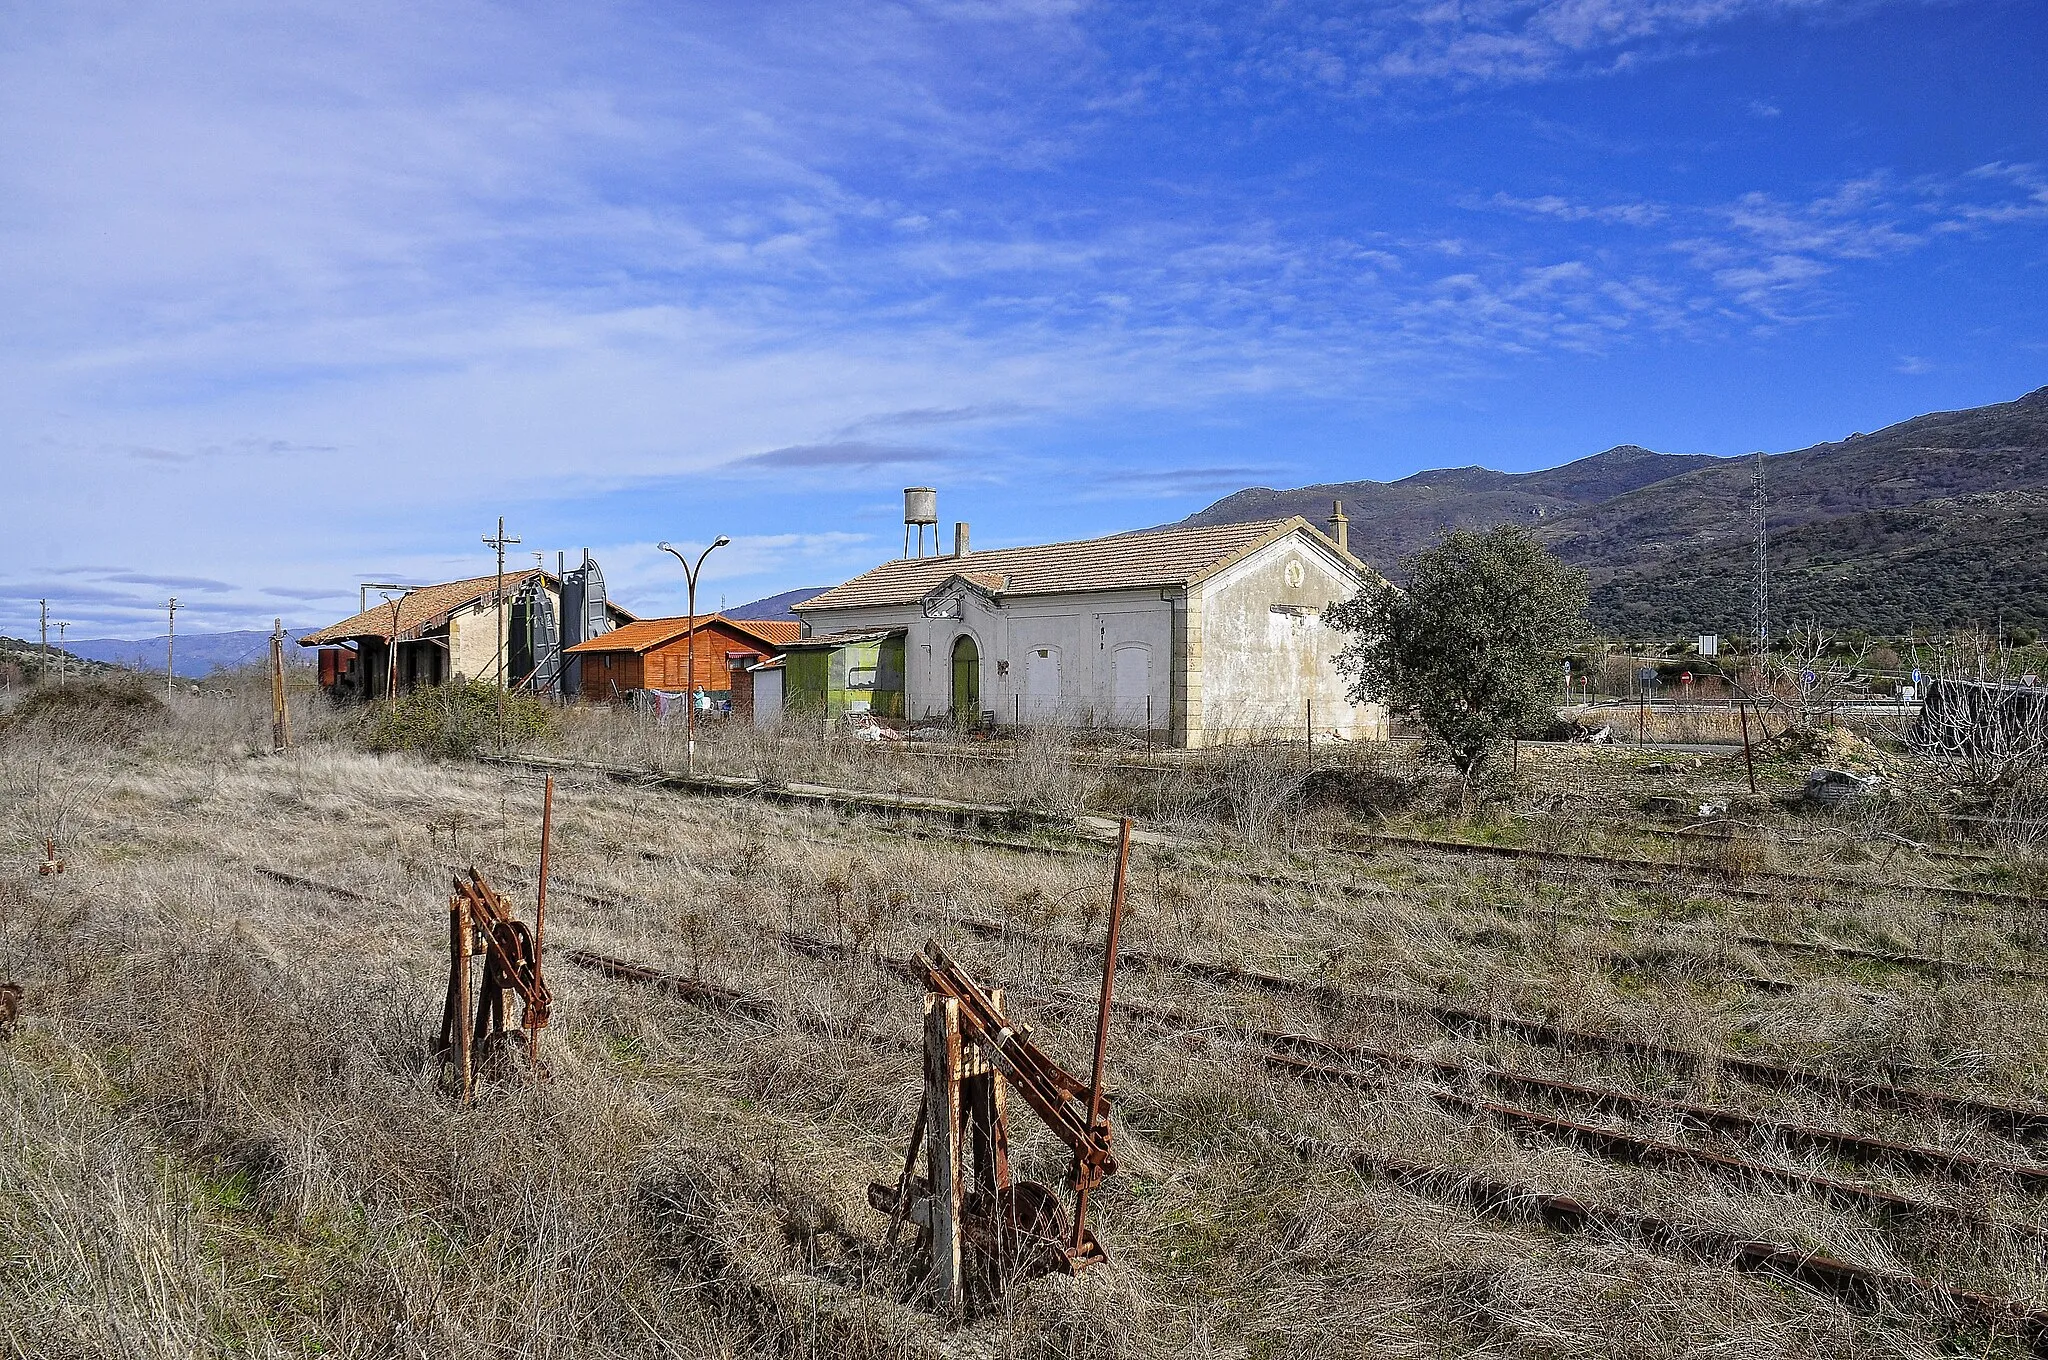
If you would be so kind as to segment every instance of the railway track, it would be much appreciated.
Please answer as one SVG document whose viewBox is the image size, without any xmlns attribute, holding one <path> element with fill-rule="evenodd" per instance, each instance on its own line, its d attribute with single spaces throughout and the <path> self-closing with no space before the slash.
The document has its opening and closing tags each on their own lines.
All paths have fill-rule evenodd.
<svg viewBox="0 0 2048 1360">
<path fill-rule="evenodd" d="M 662 772 L 590 762 L 493 755 L 479 758 L 490 764 L 539 770 L 578 770 L 602 775 L 640 787 L 707 796 L 758 796 L 838 810 L 855 809 L 876 812 L 890 819 L 919 818 L 962 825 L 1025 825 L 1053 835 L 1090 840 L 1114 839 L 1103 817 L 1097 827 L 1067 822 L 1027 809 L 808 784 L 773 786 L 746 779 L 705 776 L 690 779 Z M 1653 876 L 1652 883 L 1673 872 L 1713 879 L 1724 877 L 1723 871 L 1710 865 L 1650 860 L 1634 857 L 1449 840 L 1382 832 L 1358 832 L 1336 838 L 1337 853 L 1369 854 L 1382 845 L 1452 854 L 1476 854 L 1636 871 Z M 1924 895 L 2040 911 L 2048 902 L 2038 896 L 1948 885 L 1842 878 L 1759 868 L 1746 875 L 1821 891 L 1884 892 Z M 1140 839 L 1171 841 L 1164 833 L 1145 831 Z M 1716 885 L 1742 895 L 1740 885 Z"/>
<path fill-rule="evenodd" d="M 1711 879 L 1727 878 L 1725 871 L 1714 866 L 1678 861 L 1666 862 L 1635 857 L 1401 835 L 1393 833 L 1344 833 L 1335 838 L 1340 853 L 1371 854 L 1381 845 L 1443 853 L 1487 855 L 1551 863 L 1640 871 L 1660 876 L 1676 873 Z M 1881 892 L 1919 895 L 2038 911 L 2048 904 L 2039 896 L 1937 884 L 1852 879 L 1779 870 L 1749 869 L 1742 875 L 1823 892 L 1849 890 L 1861 893 Z M 1717 883 L 1717 889 L 1739 885 Z"/>
<path fill-rule="evenodd" d="M 1127 948 L 1120 956 L 1126 966 L 1155 967 L 1212 982 L 1302 997 L 1339 1012 L 1363 1009 L 1428 1020 L 1453 1033 L 1474 1037 L 1505 1035 L 1539 1047 L 1648 1061 L 1688 1077 L 1712 1066 L 1747 1083 L 1771 1089 L 1811 1091 L 1853 1105 L 1906 1113 L 1935 1113 L 2025 1139 L 2048 1138 L 2048 1109 L 2033 1109 L 1721 1053 L 1705 1053 L 1564 1027 L 1524 1017 L 1477 1011 L 1380 992 L 1346 988 L 1157 951 Z M 1018 937 L 1088 954 L 1094 946 L 1072 937 L 964 915 L 957 924 L 985 938 Z M 1831 1134 L 1835 1153 L 1852 1156 L 1859 1141 L 1873 1157 L 1883 1147 L 1909 1147 L 1842 1131 L 1809 1130 L 1808 1146 L 1819 1146 L 1818 1135 Z M 632 899 L 596 892 L 557 875 L 550 880 L 553 888 L 609 910 L 634 903 Z M 1666 1101 L 1668 1116 L 1694 1118 L 1730 1131 L 1735 1112 Z M 832 942 L 781 931 L 784 942 L 818 957 L 828 950 L 850 959 L 856 952 Z M 1585 1087 L 1581 1105 L 1598 1096 L 1612 1108 L 1629 1097 Z M 1800 1126 L 1776 1121 L 1752 1121 L 1758 1128 L 1773 1123 L 1780 1137 L 1797 1138 Z M 1931 1166 L 1944 1154 L 1920 1148 L 1922 1164 Z M 1553 1083 L 1558 1099 L 1573 1100 L 1567 1083 Z M 1636 1097 L 1646 1111 L 1654 1098 Z"/>
<path fill-rule="evenodd" d="M 1875 1270 L 1794 1247 L 1747 1239 L 1726 1231 L 1602 1207 L 1528 1186 L 1492 1181 L 1461 1170 L 1303 1139 L 1292 1145 L 1300 1156 L 1340 1162 L 1359 1172 L 1395 1181 L 1417 1196 L 1470 1208 L 1490 1218 L 1536 1223 L 1555 1232 L 1603 1231 L 1664 1253 L 1741 1272 L 1766 1274 L 1835 1298 L 1864 1311 L 1957 1312 L 1999 1332 L 2009 1332 L 2040 1354 L 2048 1354 L 2048 1315 L 2011 1299 L 1959 1289 L 1928 1278 Z M 1881 1191 L 1550 1118 L 1536 1113 L 1435 1091 L 1449 1105 L 1551 1133 L 1569 1129 L 1575 1142 L 1616 1160 L 1637 1163 L 1681 1162 L 1780 1184 L 1888 1218 L 1928 1219 L 1981 1231 L 2041 1239 L 2041 1230 L 1982 1218 L 1964 1210 Z M 651 983 L 673 991 L 681 980 L 623 961 L 582 953 L 577 960 L 615 977 Z M 1305 1063 L 1270 1052 L 1265 1059 L 1300 1079 L 1352 1082 L 1364 1074 Z M 791 946 L 811 955 L 843 960 L 861 953 L 837 942 L 790 935 Z M 909 961 L 869 954 L 867 959 L 912 983 L 918 976 Z M 694 988 L 680 994 L 715 1009 L 730 1009 L 730 998 L 716 994 L 700 999 Z M 1032 998 L 1082 1005 L 1083 997 Z"/>
<path fill-rule="evenodd" d="M 1158 967 L 1208 981 L 1303 997 L 1336 1011 L 1367 1009 L 1430 1020 L 1451 1032 L 1476 1036 L 1506 1035 L 1540 1047 L 1611 1055 L 1651 1062 L 1688 1076 L 1712 1066 L 1757 1086 L 1820 1092 L 1847 1103 L 1908 1112 L 1931 1112 L 2029 1139 L 2048 1136 L 2048 1112 L 1982 1099 L 1950 1095 L 1720 1053 L 1704 1053 L 1615 1036 L 1580 1031 L 1529 1018 L 1476 1011 L 1385 993 L 1349 989 L 1155 951 L 1127 950 L 1121 955 L 1126 964 Z M 964 916 L 960 925 L 989 937 L 1014 934 L 1085 951 L 1085 941 Z"/>
<path fill-rule="evenodd" d="M 1694 1130 L 1828 1152 L 1832 1155 L 1968 1182 L 2003 1181 L 2030 1191 L 2048 1191 L 2048 1167 L 2020 1165 L 1716 1107 L 1602 1089 L 1487 1065 L 1450 1063 L 1368 1046 L 1340 1046 L 1294 1034 L 1254 1030 L 1244 1036 L 1265 1049 L 1260 1061 L 1301 1080 L 1356 1086 L 1382 1086 L 1384 1078 L 1357 1068 L 1306 1060 L 1301 1054 L 1462 1082 L 1475 1081 L 1497 1089 L 1640 1119 L 1666 1118 Z M 2048 1241 L 2048 1234 L 2033 1226 L 1988 1219 L 1967 1210 L 1833 1178 L 1561 1118 L 1496 1101 L 1478 1100 L 1451 1090 L 1432 1089 L 1432 1099 L 1458 1112 L 1487 1118 L 1518 1131 L 1542 1133 L 1610 1160 L 1636 1164 L 1689 1165 L 1734 1178 L 1776 1185 L 1887 1219 L 1943 1222 L 1980 1231 Z M 784 945 L 813 958 L 868 962 L 909 982 L 919 977 L 911 962 L 791 931 L 774 932 Z M 1194 1016 L 1125 1000 L 1125 1012 L 1194 1032 L 1201 1024 Z M 1081 949 L 1084 942 L 1034 933 L 1031 937 Z M 1158 959 L 1135 951 L 1123 955 L 1128 964 Z M 633 976 L 620 961 L 608 961 L 613 976 Z M 572 887 L 561 890 L 616 906 L 617 899 L 594 899 Z M 1070 998 L 1042 998 L 1064 1005 Z"/>
<path fill-rule="evenodd" d="M 1748 934 L 1727 937 L 1735 942 L 1776 953 L 1866 962 L 1939 975 L 1965 975 L 2001 978 L 2048 987 L 2048 974 L 2000 965 L 1812 941 Z M 1092 853 L 1084 848 L 960 834 L 944 835 L 898 825 L 887 829 L 912 839 L 965 843 L 1029 854 L 1078 857 Z M 1328 881 L 1204 864 L 1201 871 L 1227 876 L 1234 880 L 1298 891 L 1358 896 L 1357 889 Z M 1634 930 L 1649 924 L 1671 924 L 1561 908 L 1545 908 L 1541 914 L 1624 930 Z M 1733 972 L 1730 979 L 1752 990 L 1781 993 L 1797 990 L 1803 982 Z M 1668 883 L 1647 877 L 1624 880 L 1628 885 L 1654 889 L 1669 887 Z M 1733 892 L 1761 901 L 1777 901 L 1770 892 Z M 834 846 L 848 844 L 817 837 L 803 837 L 807 842 Z M 1518 913 L 1524 909 L 1496 902 L 1495 909 Z M 1984 923 L 1986 918 L 1964 915 L 1959 918 Z"/>
<path fill-rule="evenodd" d="M 1346 1167 L 1361 1175 L 1395 1184 L 1422 1199 L 1466 1208 L 1495 1221 L 1534 1225 L 1563 1234 L 1595 1233 L 1635 1243 L 1667 1256 L 1776 1278 L 1835 1298 L 1865 1313 L 1899 1310 L 1943 1320 L 1952 1315 L 1968 1318 L 1998 1337 L 2011 1336 L 2037 1355 L 2048 1355 L 2048 1313 L 2015 1300 L 1956 1288 L 1927 1278 L 1877 1270 L 1802 1249 L 1745 1238 L 1725 1230 L 1611 1208 L 1525 1184 L 1501 1181 L 1464 1171 L 1302 1137 L 1288 1145 L 1306 1161 L 1320 1161 Z"/>
<path fill-rule="evenodd" d="M 1880 1271 L 1783 1245 L 1745 1239 L 1721 1229 L 1659 1219 L 1439 1166 L 1302 1138 L 1292 1145 L 1300 1156 L 1341 1164 L 1439 1203 L 1459 1205 L 1494 1219 L 1536 1224 L 1557 1232 L 1600 1231 L 1669 1255 L 1743 1272 L 1771 1275 L 1868 1311 L 1955 1312 L 2048 1355 L 2048 1314 L 2013 1300 L 1962 1290 L 1928 1278 Z M 1426 1072 L 1441 1078 L 1471 1078 L 1636 1117 L 1674 1115 L 1715 1131 L 1765 1136 L 1960 1177 L 2002 1176 L 2037 1191 L 2048 1181 L 2048 1168 L 2021 1167 L 1729 1111 L 1586 1087 L 1500 1068 L 1464 1066 L 1358 1046 L 1342 1047 L 1297 1035 L 1252 1031 L 1261 1063 L 1299 1080 L 1367 1086 L 1383 1084 L 1385 1076 L 1317 1058 Z M 1554 1137 L 1612 1160 L 1640 1164 L 1677 1164 L 1706 1168 L 1739 1179 L 1781 1185 L 1884 1218 L 1924 1220 L 2041 1240 L 2041 1229 L 1983 1218 L 1966 1210 L 1553 1116 L 1534 1110 L 1435 1088 L 1429 1095 L 1452 1110 L 1493 1119 L 1507 1127 Z M 560 957 L 606 977 L 660 988 L 700 1008 L 776 1023 L 795 1019 L 772 999 L 686 978 L 593 951 L 568 948 Z M 862 956 L 897 976 L 915 979 L 909 962 L 790 932 L 780 932 L 785 944 L 802 953 L 843 961 Z M 254 872 L 288 885 L 363 903 L 396 905 L 349 888 L 258 865 Z M 1127 1012 L 1185 1026 L 1194 1017 L 1126 1001 Z M 558 889 L 589 900 L 616 903 L 563 884 Z M 1052 943 L 1081 945 L 1057 935 Z M 1044 998 L 1073 1005 L 1076 998 Z"/>
<path fill-rule="evenodd" d="M 1747 933 L 1732 933 L 1717 938 L 1753 948 L 1776 952 L 1880 963 L 1892 967 L 1944 975 L 1964 975 L 2001 978 L 2048 987 L 2048 974 L 1993 964 L 1814 941 L 1795 940 Z M 1619 931 L 1632 931 L 1647 925 L 1660 925 L 1668 929 L 1686 930 L 1685 923 L 1638 919 L 1560 907 L 1526 909 L 1510 903 L 1493 903 L 1493 909 L 1511 914 L 1562 919 L 1606 927 Z"/>
<path fill-rule="evenodd" d="M 1762 1184 L 1802 1193 L 1835 1206 L 1860 1211 L 1882 1220 L 1938 1223 L 1972 1230 L 1992 1239 L 2002 1235 L 2048 1243 L 2048 1232 L 2033 1226 L 1984 1217 L 1972 1211 L 1815 1173 L 1793 1170 L 1692 1146 L 1553 1116 L 1541 1112 L 1432 1087 L 1425 1089 L 1428 1097 L 1449 1111 L 1488 1120 L 1508 1131 L 1541 1135 L 1618 1164 L 1695 1168 L 1739 1183 Z M 1384 1089 L 1385 1077 L 1352 1068 L 1313 1063 L 1272 1051 L 1258 1056 L 1270 1068 L 1307 1083 L 1333 1084 L 1362 1089 Z"/>
</svg>

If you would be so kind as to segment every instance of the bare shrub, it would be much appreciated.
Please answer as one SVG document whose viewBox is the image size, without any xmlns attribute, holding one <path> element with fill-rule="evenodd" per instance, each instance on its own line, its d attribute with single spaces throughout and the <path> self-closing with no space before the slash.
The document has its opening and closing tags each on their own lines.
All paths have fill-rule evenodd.
<svg viewBox="0 0 2048 1360">
<path fill-rule="evenodd" d="M 376 705 L 364 714 L 358 734 L 365 747 L 375 751 L 409 751 L 441 758 L 466 758 L 487 747 L 514 747 L 544 741 L 556 729 L 554 711 L 541 700 L 525 692 L 506 693 L 481 682 L 468 682 L 420 688 Z"/>
<path fill-rule="evenodd" d="M 1974 819 L 1990 841 L 2014 855 L 2033 856 L 2048 844 L 2048 693 L 2020 684 L 2016 654 L 1998 638 L 1981 633 L 1958 633 L 1940 642 L 1926 668 L 1931 678 L 1919 718 L 1893 725 L 1890 733 L 1907 754 L 1903 780 L 1914 803 L 1942 807 L 1951 814 Z"/>
<path fill-rule="evenodd" d="M 1058 816 L 1073 816 L 1088 807 L 1095 786 L 1101 781 L 1077 760 L 1075 732 L 1061 723 L 1029 726 L 1018 732 L 1011 744 L 1008 763 L 1003 767 L 1004 795 L 1012 805 Z"/>
<path fill-rule="evenodd" d="M 139 677 L 123 676 L 41 687 L 0 716 L 0 731 L 31 731 L 46 738 L 77 745 L 112 746 L 128 742 L 165 721 L 169 712 L 155 688 Z"/>
<path fill-rule="evenodd" d="M 1304 752 L 1298 744 L 1269 739 L 1239 742 L 1219 749 L 1210 763 L 1222 806 L 1223 820 L 1238 840 L 1251 847 L 1297 836 L 1304 790 L 1309 778 Z"/>
</svg>

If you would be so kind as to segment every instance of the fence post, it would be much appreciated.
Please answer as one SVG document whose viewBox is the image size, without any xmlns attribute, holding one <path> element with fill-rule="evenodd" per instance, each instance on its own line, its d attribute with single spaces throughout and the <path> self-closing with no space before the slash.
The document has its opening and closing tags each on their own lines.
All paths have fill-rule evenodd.
<svg viewBox="0 0 2048 1360">
<path fill-rule="evenodd" d="M 959 1219 L 963 1188 L 959 1073 L 961 1050 L 957 999 L 927 994 L 924 1033 L 924 1107 L 926 1115 L 927 1183 L 932 1266 L 930 1280 L 940 1311 L 949 1315 L 959 1312 L 963 1300 Z"/>
</svg>

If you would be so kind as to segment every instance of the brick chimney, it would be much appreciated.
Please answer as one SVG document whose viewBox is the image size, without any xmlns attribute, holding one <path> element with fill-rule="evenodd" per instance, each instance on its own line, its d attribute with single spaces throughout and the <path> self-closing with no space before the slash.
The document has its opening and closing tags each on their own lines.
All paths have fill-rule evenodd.
<svg viewBox="0 0 2048 1360">
<path fill-rule="evenodd" d="M 1348 519 L 1344 513 L 1341 500 L 1335 500 L 1333 504 L 1333 510 L 1328 522 L 1330 527 L 1330 535 L 1340 550 L 1348 553 Z"/>
<path fill-rule="evenodd" d="M 969 526 L 967 522 L 955 522 L 955 538 L 954 557 L 963 558 L 969 555 Z"/>
</svg>

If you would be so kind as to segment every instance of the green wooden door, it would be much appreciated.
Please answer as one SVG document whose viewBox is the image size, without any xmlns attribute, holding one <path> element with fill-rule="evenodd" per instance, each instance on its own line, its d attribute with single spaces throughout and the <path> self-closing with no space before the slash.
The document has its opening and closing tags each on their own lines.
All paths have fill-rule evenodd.
<svg viewBox="0 0 2048 1360">
<path fill-rule="evenodd" d="M 980 662 L 977 645 L 971 636 L 964 634 L 957 638 L 952 651 L 952 707 L 955 720 L 969 722 L 978 721 L 982 713 L 980 690 Z"/>
</svg>

